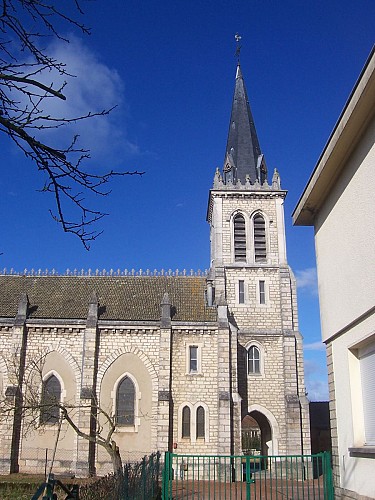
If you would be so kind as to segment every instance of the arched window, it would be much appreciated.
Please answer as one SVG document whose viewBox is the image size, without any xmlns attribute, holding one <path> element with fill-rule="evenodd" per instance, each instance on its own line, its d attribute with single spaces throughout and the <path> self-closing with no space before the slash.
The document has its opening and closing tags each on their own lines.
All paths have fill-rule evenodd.
<svg viewBox="0 0 375 500">
<path fill-rule="evenodd" d="M 52 425 L 56 424 L 59 420 L 60 415 L 60 411 L 59 406 L 55 403 L 60 403 L 61 399 L 61 385 L 59 379 L 54 375 L 50 375 L 44 382 L 43 380 L 42 388 L 41 407 L 40 420 L 42 424 L 47 424 Z"/>
<path fill-rule="evenodd" d="M 267 256 L 266 243 L 266 239 L 265 220 L 261 214 L 257 214 L 253 216 L 254 239 L 254 250 L 255 262 L 260 262 L 265 261 Z"/>
<path fill-rule="evenodd" d="M 246 261 L 246 228 L 244 216 L 238 213 L 234 218 L 234 255 L 235 261 Z"/>
<path fill-rule="evenodd" d="M 189 407 L 185 406 L 182 411 L 182 438 L 190 438 L 190 430 L 191 412 Z"/>
<path fill-rule="evenodd" d="M 197 408 L 196 417 L 196 438 L 205 438 L 205 412 L 204 407 L 200 406 Z"/>
<path fill-rule="evenodd" d="M 260 351 L 257 346 L 252 345 L 248 350 L 248 372 L 249 374 L 256 373 L 260 373 Z"/>
<path fill-rule="evenodd" d="M 134 384 L 130 378 L 126 376 L 121 381 L 117 386 L 116 403 L 116 421 L 117 425 L 128 426 L 134 425 L 135 417 L 135 388 Z"/>
</svg>

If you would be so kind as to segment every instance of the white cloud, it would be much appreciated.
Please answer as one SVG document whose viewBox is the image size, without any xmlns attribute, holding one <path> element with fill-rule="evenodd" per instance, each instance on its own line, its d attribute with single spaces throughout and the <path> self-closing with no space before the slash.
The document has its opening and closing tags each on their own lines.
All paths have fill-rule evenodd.
<svg viewBox="0 0 375 500">
<path fill-rule="evenodd" d="M 315 295 L 318 293 L 317 275 L 316 268 L 305 268 L 307 269 L 300 270 L 295 272 L 297 284 L 298 289 L 306 291 Z"/>
<path fill-rule="evenodd" d="M 327 371 L 325 366 L 314 360 L 305 359 L 304 365 L 305 369 L 305 380 L 306 388 L 308 395 L 308 399 L 311 401 L 326 401 L 329 399 L 328 392 L 328 388 Z"/>
<path fill-rule="evenodd" d="M 307 392 L 307 396 L 310 401 L 329 401 L 328 385 L 327 382 L 319 380 L 308 380 L 306 384 Z"/>
<path fill-rule="evenodd" d="M 74 123 L 56 130 L 43 132 L 49 135 L 49 141 L 56 145 L 64 141 L 64 145 L 73 136 L 78 134 L 80 148 L 89 149 L 95 164 L 102 163 L 107 171 L 113 164 L 126 163 L 126 159 L 139 153 L 138 147 L 127 138 L 125 122 L 126 118 L 124 96 L 124 83 L 117 71 L 100 62 L 95 54 L 78 39 L 69 35 L 70 43 L 55 41 L 46 49 L 50 56 L 66 65 L 66 71 L 73 76 L 59 75 L 56 71 L 44 72 L 41 79 L 47 86 L 53 84 L 53 88 L 57 89 L 66 81 L 63 92 L 66 97 L 65 101 L 54 98 L 45 99 L 43 104 L 44 112 L 53 116 L 71 118 L 82 116 L 90 112 L 98 112 L 116 107 L 109 115 L 96 117 Z"/>
<path fill-rule="evenodd" d="M 326 349 L 326 347 L 324 343 L 320 341 L 316 341 L 318 342 L 308 343 L 303 345 L 304 350 L 310 350 L 321 351 L 325 351 Z"/>
</svg>

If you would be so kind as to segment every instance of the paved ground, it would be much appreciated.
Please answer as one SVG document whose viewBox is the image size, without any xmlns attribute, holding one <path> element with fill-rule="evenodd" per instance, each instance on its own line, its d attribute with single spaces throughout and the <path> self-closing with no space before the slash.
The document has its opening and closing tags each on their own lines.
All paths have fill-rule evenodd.
<svg viewBox="0 0 375 500">
<path fill-rule="evenodd" d="M 177 480 L 172 482 L 172 499 L 175 500 L 316 500 L 324 500 L 323 481 L 321 477 L 317 479 L 305 481 L 291 481 L 271 479 L 255 479 L 255 482 L 249 485 L 244 482 L 222 483 L 210 481 L 205 481 Z"/>
</svg>

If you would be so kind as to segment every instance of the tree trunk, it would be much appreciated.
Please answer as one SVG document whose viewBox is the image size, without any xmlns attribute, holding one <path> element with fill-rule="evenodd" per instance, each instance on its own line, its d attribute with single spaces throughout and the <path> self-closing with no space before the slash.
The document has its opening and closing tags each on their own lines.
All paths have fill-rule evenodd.
<svg viewBox="0 0 375 500">
<path fill-rule="evenodd" d="M 116 445 L 115 441 L 112 441 L 108 451 L 111 457 L 113 469 L 113 471 L 115 474 L 123 472 L 122 467 L 122 463 L 121 456 L 119 451 L 119 447 Z"/>
</svg>

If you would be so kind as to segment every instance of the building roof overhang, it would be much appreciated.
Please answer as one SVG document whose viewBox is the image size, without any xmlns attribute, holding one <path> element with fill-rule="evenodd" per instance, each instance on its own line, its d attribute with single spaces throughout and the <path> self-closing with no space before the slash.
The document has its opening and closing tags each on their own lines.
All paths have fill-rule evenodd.
<svg viewBox="0 0 375 500">
<path fill-rule="evenodd" d="M 353 89 L 318 161 L 292 215 L 294 225 L 314 225 L 315 217 L 345 166 L 347 160 L 355 148 L 369 122 L 375 114 L 375 46 L 374 46 L 360 75 Z"/>
</svg>

